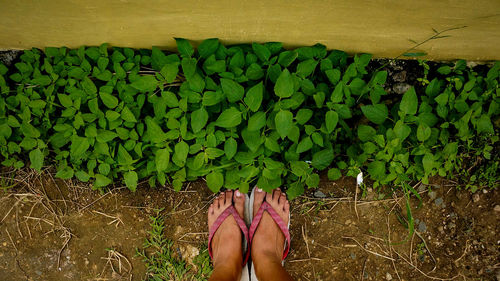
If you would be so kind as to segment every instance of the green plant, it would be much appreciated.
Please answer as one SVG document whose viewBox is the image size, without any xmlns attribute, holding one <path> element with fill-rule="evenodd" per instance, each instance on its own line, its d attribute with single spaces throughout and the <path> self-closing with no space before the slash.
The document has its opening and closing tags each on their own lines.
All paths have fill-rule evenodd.
<svg viewBox="0 0 500 281">
<path fill-rule="evenodd" d="M 185 181 L 205 177 L 209 188 L 215 193 L 223 188 L 246 190 L 255 183 L 267 191 L 285 185 L 289 197 L 293 198 L 303 193 L 306 187 L 317 187 L 320 179 L 317 171 L 328 170 L 328 177 L 333 180 L 340 178 L 343 172 L 355 176 L 360 169 L 368 174 L 376 186 L 422 180 L 425 184 L 434 175 L 449 176 L 464 166 L 463 153 L 475 158 L 481 150 L 482 165 L 493 167 L 498 160 L 491 150 L 498 145 L 499 85 L 499 62 L 489 68 L 469 69 L 463 61 L 429 70 L 429 85 L 410 89 L 402 98 L 386 94 L 383 86 L 388 74 L 384 71 L 367 72 L 371 57 L 368 53 L 350 57 L 344 52 L 336 50 L 328 52 L 323 45 L 286 50 L 278 43 L 224 46 L 216 39 L 205 39 L 196 50 L 185 39 L 176 39 L 179 53 L 166 53 L 156 48 L 149 50 L 133 50 L 128 48 L 84 47 L 74 50 L 63 48 L 32 49 L 24 52 L 12 69 L 0 65 L 0 150 L 3 166 L 21 168 L 29 161 L 32 168 L 39 170 L 46 164 L 56 165 L 58 177 L 64 179 L 75 177 L 82 181 L 92 181 L 95 188 L 102 189 L 120 178 L 130 190 L 135 190 L 140 180 L 148 180 L 150 185 L 171 183 L 176 191 L 181 189 Z M 498 178 L 498 172 L 491 168 L 488 177 Z"/>
<path fill-rule="evenodd" d="M 210 259 L 206 245 L 202 249 L 199 254 L 193 260 L 196 269 L 189 265 L 176 254 L 173 248 L 173 242 L 164 237 L 164 219 L 160 214 L 161 210 L 157 210 L 155 215 L 150 217 L 151 230 L 149 232 L 149 238 L 146 238 L 142 250 L 136 249 L 137 256 L 142 257 L 146 265 L 147 276 L 147 280 L 177 280 L 182 281 L 187 280 L 198 281 L 207 280 L 212 271 L 210 264 Z"/>
</svg>

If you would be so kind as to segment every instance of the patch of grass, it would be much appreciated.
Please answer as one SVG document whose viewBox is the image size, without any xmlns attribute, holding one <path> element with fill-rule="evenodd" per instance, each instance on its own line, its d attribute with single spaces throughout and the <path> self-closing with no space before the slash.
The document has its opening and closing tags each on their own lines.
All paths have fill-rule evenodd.
<svg viewBox="0 0 500 281">
<path fill-rule="evenodd" d="M 193 259 L 194 266 L 190 265 L 177 254 L 172 241 L 164 237 L 164 218 L 160 215 L 161 209 L 156 211 L 155 216 L 150 216 L 150 223 L 151 229 L 148 236 L 145 240 L 143 245 L 143 249 L 136 249 L 137 256 L 142 257 L 146 265 L 147 273 L 145 280 L 151 281 L 168 280 L 186 280 L 197 281 L 208 280 L 212 271 L 207 246 L 203 245 L 199 255 Z"/>
</svg>

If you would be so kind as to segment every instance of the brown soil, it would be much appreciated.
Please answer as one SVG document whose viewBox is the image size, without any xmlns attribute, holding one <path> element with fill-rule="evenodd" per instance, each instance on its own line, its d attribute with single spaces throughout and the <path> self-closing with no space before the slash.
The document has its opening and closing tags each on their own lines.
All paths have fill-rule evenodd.
<svg viewBox="0 0 500 281">
<path fill-rule="evenodd" d="M 382 199 L 375 192 L 367 190 L 364 198 L 354 196 L 355 187 L 353 178 L 344 178 L 335 182 L 322 179 L 319 190 L 324 194 L 315 192 L 292 201 L 292 250 L 285 264 L 287 270 L 298 280 L 498 280 L 500 256 L 499 190 L 471 194 L 466 191 L 458 191 L 452 183 L 437 179 L 432 186 L 418 186 L 422 199 L 422 206 L 418 208 L 419 200 L 411 200 L 413 217 L 418 220 L 415 224 L 416 232 L 411 236 L 404 226 L 406 215 L 404 196 Z M 135 249 L 141 247 L 149 229 L 149 217 L 157 208 L 164 208 L 167 238 L 172 239 L 179 254 L 189 260 L 195 255 L 207 238 L 206 211 L 212 196 L 202 181 L 192 183 L 182 192 L 175 192 L 166 187 L 155 189 L 143 187 L 133 194 L 124 188 L 101 194 L 82 185 L 54 180 L 47 174 L 41 178 L 33 174 L 20 174 L 16 178 L 21 184 L 0 194 L 0 280 L 143 280 L 146 270 L 140 258 L 135 257 Z M 2 187 L 7 183 L 2 175 Z"/>
</svg>

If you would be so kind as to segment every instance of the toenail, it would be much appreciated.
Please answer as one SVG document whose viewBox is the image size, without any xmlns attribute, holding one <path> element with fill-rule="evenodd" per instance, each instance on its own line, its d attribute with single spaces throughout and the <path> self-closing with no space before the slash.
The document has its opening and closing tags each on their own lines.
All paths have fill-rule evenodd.
<svg viewBox="0 0 500 281">
<path fill-rule="evenodd" d="M 241 194 L 238 189 L 235 193 L 238 198 L 239 196 L 240 198 Z"/>
<path fill-rule="evenodd" d="M 262 192 L 263 190 L 259 188 L 257 190 L 258 192 Z"/>
</svg>

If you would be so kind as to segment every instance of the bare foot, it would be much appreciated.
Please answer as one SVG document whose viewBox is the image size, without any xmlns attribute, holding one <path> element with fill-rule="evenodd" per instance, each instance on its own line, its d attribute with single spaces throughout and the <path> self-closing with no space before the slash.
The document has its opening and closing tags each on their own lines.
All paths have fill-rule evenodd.
<svg viewBox="0 0 500 281">
<path fill-rule="evenodd" d="M 212 240 L 213 260 L 214 270 L 218 267 L 226 267 L 232 269 L 239 275 L 241 274 L 243 256 L 242 243 L 242 236 L 241 231 L 233 216 L 229 215 L 223 222 L 217 230 Z M 233 195 L 233 191 L 227 191 L 220 194 L 212 203 L 208 210 L 208 221 L 209 229 L 211 229 L 214 223 L 219 216 L 225 209 L 233 204 L 239 215 L 243 218 L 244 214 L 244 203 L 245 199 L 244 195 L 237 191 Z"/>
<path fill-rule="evenodd" d="M 264 266 L 269 262 L 281 264 L 284 249 L 285 237 L 278 226 L 271 217 L 268 212 L 264 212 L 261 220 L 254 235 L 251 246 L 252 260 L 257 273 L 261 265 Z M 285 194 L 278 189 L 275 190 L 271 193 L 267 193 L 259 189 L 255 193 L 253 208 L 255 216 L 264 200 L 271 205 L 285 223 L 288 225 L 290 206 Z"/>
</svg>

